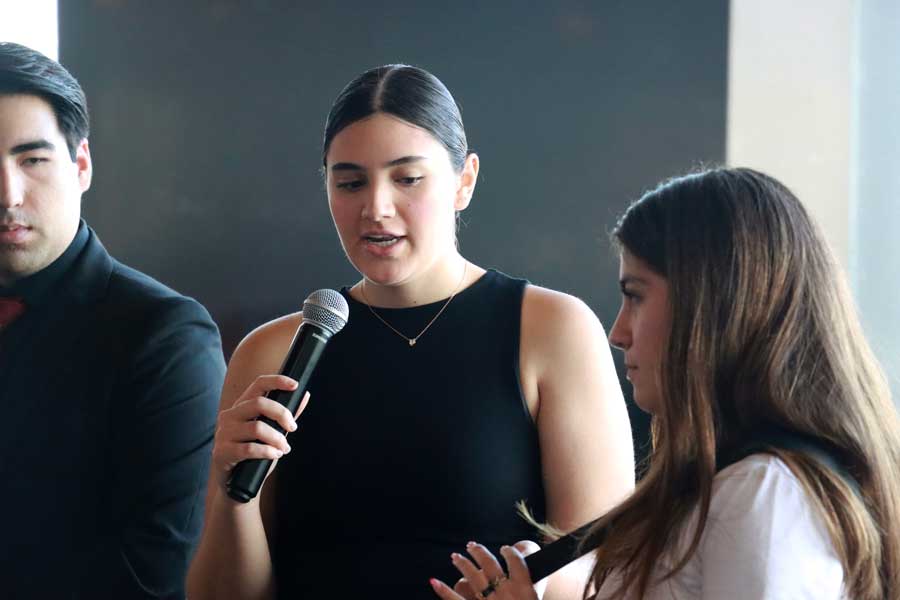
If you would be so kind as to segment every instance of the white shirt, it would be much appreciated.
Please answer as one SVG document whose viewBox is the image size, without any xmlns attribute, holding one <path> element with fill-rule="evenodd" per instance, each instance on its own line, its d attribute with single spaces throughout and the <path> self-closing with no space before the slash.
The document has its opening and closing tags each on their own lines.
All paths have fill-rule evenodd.
<svg viewBox="0 0 900 600">
<path fill-rule="evenodd" d="M 834 550 L 824 524 L 797 478 L 781 460 L 771 455 L 757 454 L 746 458 L 724 469 L 715 476 L 708 520 L 696 552 L 682 570 L 670 578 L 650 588 L 645 596 L 647 600 L 763 600 L 787 599 L 832 600 L 844 599 L 842 566 Z M 681 543 L 685 548 L 694 529 L 696 513 L 685 528 Z M 602 588 L 609 591 L 614 581 L 610 581 Z M 608 598 L 601 592 L 597 598 Z"/>
</svg>

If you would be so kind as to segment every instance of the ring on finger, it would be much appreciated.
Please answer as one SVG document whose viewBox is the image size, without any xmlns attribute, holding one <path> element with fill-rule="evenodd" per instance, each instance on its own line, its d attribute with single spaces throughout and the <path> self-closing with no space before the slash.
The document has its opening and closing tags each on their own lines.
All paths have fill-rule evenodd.
<svg viewBox="0 0 900 600">
<path fill-rule="evenodd" d="M 501 575 L 491 579 L 486 587 L 482 590 L 475 596 L 481 600 L 486 598 L 496 591 L 503 582 L 506 581 L 507 577 L 506 575 Z"/>
</svg>

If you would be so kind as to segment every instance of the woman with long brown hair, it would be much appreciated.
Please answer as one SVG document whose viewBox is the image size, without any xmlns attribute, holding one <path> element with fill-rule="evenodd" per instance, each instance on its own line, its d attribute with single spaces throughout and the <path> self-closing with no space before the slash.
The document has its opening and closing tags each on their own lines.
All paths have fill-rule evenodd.
<svg viewBox="0 0 900 600">
<path fill-rule="evenodd" d="M 612 233 L 620 252 L 623 303 L 609 340 L 623 352 L 636 403 L 653 415 L 653 449 L 647 471 L 631 497 L 596 523 L 582 543 L 596 549 L 592 584 L 584 593 L 599 598 L 846 598 L 879 600 L 900 597 L 900 423 L 885 379 L 863 335 L 840 268 L 822 236 L 797 198 L 777 180 L 750 169 L 716 169 L 671 180 L 643 196 L 628 209 Z M 536 597 L 521 554 L 514 548 L 502 548 L 509 573 L 479 544 L 468 545 L 473 562 L 455 553 L 452 559 L 466 579 L 456 590 L 470 596 L 504 600 Z M 460 597 L 441 582 L 431 582 L 438 594 L 447 600 Z"/>
</svg>

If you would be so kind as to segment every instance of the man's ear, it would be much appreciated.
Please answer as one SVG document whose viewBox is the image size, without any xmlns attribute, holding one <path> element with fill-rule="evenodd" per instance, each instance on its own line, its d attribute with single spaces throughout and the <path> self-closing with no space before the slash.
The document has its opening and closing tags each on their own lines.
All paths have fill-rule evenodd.
<svg viewBox="0 0 900 600">
<path fill-rule="evenodd" d="M 92 164 L 88 140 L 84 137 L 76 149 L 75 162 L 77 169 L 79 183 L 82 193 L 87 191 L 90 187 L 92 178 Z"/>
<path fill-rule="evenodd" d="M 454 206 L 456 211 L 461 211 L 468 207 L 475 190 L 479 168 L 479 159 L 478 155 L 474 153 L 469 153 L 466 159 L 459 177 L 459 186 L 457 190 Z"/>
</svg>

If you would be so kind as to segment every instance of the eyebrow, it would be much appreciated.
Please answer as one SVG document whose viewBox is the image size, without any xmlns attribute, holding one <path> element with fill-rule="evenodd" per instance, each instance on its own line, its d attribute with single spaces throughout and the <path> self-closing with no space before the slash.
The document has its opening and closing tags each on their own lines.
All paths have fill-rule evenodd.
<svg viewBox="0 0 900 600">
<path fill-rule="evenodd" d="M 383 167 L 390 167 L 427 160 L 427 157 L 423 156 L 405 156 L 388 162 L 383 165 Z M 345 162 L 335 163 L 331 168 L 332 171 L 365 171 L 364 167 L 355 163 Z"/>
<path fill-rule="evenodd" d="M 626 285 L 631 284 L 636 284 L 649 285 L 648 281 L 642 278 L 631 275 L 623 277 L 619 280 L 620 289 L 624 289 Z"/>
<path fill-rule="evenodd" d="M 16 145 L 10 149 L 10 155 L 15 155 L 41 149 L 54 150 L 55 148 L 54 144 L 46 140 L 41 139 Z"/>
</svg>

